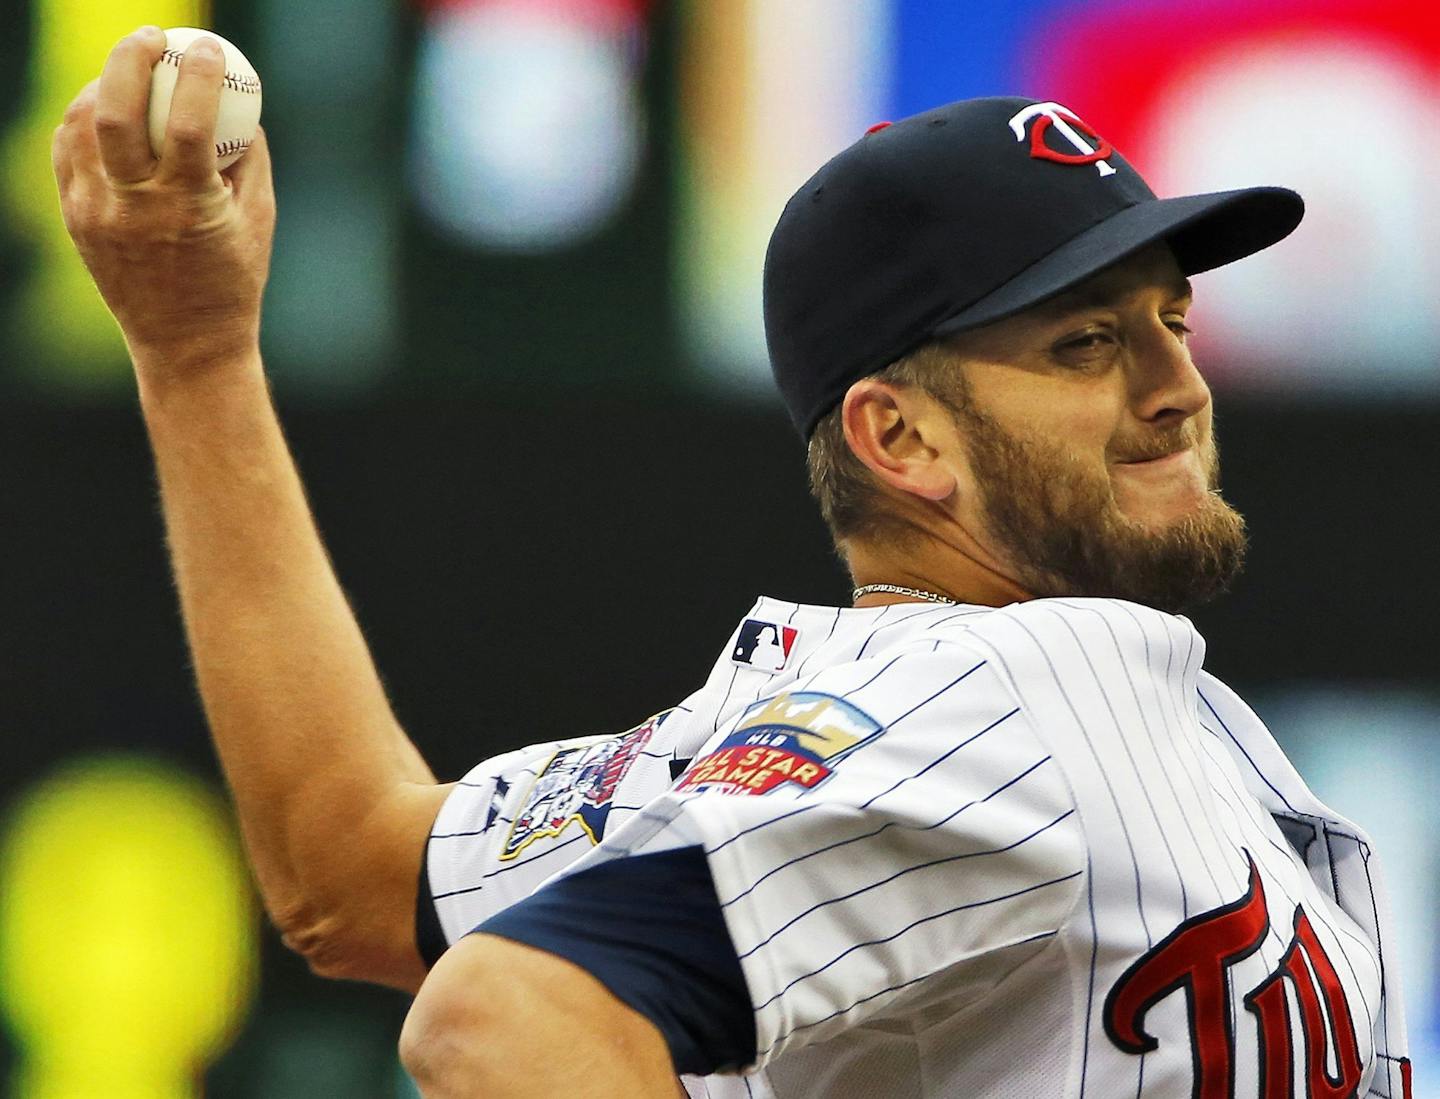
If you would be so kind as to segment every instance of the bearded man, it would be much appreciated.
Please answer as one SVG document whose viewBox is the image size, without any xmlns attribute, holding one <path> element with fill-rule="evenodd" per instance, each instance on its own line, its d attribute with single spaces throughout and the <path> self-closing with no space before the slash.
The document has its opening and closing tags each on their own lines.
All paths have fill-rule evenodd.
<svg viewBox="0 0 1440 1099">
<path fill-rule="evenodd" d="M 1409 1094 L 1403 1018 L 1377 861 L 1365 834 L 1317 802 L 1248 706 L 1202 668 L 1205 644 L 1179 610 L 1221 592 L 1243 556 L 1243 523 L 1219 495 L 1210 393 L 1186 346 L 1191 276 L 1280 241 L 1301 218 L 1300 198 L 1276 187 L 1160 200 L 1114 149 L 1064 106 L 1026 99 L 971 99 L 873 130 L 802 186 L 778 222 L 766 266 L 766 330 L 780 393 L 809 449 L 811 483 L 857 585 L 850 608 L 760 599 L 737 625 L 699 690 L 626 732 L 528 747 L 482 762 L 459 783 L 439 784 L 396 721 L 314 527 L 266 389 L 257 336 L 275 212 L 264 136 L 232 170 L 217 172 L 213 125 L 225 66 L 213 42 L 201 37 L 184 55 L 161 158 L 146 141 L 146 91 L 164 36 L 147 27 L 122 41 L 56 133 L 55 162 L 67 226 L 127 338 L 158 470 L 171 552 L 200 689 L 267 910 L 317 972 L 419 990 L 400 1046 L 425 1096 L 844 1096 L 1343 1097 Z"/>
</svg>

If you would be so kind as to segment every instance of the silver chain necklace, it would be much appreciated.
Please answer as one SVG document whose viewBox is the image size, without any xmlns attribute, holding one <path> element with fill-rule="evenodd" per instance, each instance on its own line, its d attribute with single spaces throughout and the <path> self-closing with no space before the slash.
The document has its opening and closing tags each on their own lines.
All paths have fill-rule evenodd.
<svg viewBox="0 0 1440 1099">
<path fill-rule="evenodd" d="M 856 587 L 852 592 L 852 601 L 856 601 L 864 595 L 875 593 L 884 593 L 901 595 L 920 599 L 938 604 L 954 605 L 957 601 L 949 597 L 925 590 L 897 585 L 881 583 L 877 583 Z"/>
</svg>

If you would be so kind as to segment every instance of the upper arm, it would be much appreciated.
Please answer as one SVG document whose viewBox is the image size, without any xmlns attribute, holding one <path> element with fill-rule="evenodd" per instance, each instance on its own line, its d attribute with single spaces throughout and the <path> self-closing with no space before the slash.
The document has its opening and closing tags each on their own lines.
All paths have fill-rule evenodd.
<svg viewBox="0 0 1440 1099">
<path fill-rule="evenodd" d="M 681 1094 L 664 1039 L 649 1020 L 624 1004 L 584 969 L 545 951 L 486 934 L 474 934 L 457 943 L 438 962 L 418 994 L 401 1036 L 401 1057 L 427 1099 L 485 1096 L 490 1099 L 539 1095 L 584 1095 L 602 1099 L 670 1099 Z"/>
<path fill-rule="evenodd" d="M 668 710 L 625 732 L 575 738 L 527 747 L 480 763 L 457 784 L 435 820 L 425 856 L 432 905 L 445 941 L 457 942 L 480 923 L 530 894 L 550 877 L 588 853 L 612 829 L 617 805 L 629 813 L 670 786 L 671 732 Z"/>
</svg>

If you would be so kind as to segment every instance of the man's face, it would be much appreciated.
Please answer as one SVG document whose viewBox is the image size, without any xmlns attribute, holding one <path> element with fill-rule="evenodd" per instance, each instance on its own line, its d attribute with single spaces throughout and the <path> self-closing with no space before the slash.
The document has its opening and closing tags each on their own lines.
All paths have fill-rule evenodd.
<svg viewBox="0 0 1440 1099">
<path fill-rule="evenodd" d="M 964 382 L 963 393 L 947 404 L 956 418 L 960 483 L 956 517 L 1004 568 L 1036 596 L 1073 595 L 1119 597 L 1175 612 L 1220 593 L 1239 570 L 1245 549 L 1244 521 L 1220 496 L 1210 393 L 1185 348 L 1190 289 L 1167 247 L 1156 246 L 1094 277 L 1060 298 L 951 341 Z"/>
</svg>

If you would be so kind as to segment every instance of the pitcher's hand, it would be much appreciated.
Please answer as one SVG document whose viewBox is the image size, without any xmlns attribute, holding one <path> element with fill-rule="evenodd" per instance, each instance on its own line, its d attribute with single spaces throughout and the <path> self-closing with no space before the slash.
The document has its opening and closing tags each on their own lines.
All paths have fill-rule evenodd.
<svg viewBox="0 0 1440 1099">
<path fill-rule="evenodd" d="M 126 37 L 111 51 L 100 77 L 84 88 L 70 105 L 54 137 L 53 160 L 65 223 L 103 298 L 121 326 L 137 370 L 156 381 L 173 380 L 208 363 L 232 360 L 253 348 L 258 340 L 262 294 L 268 273 L 275 212 L 269 153 L 262 131 L 248 152 L 223 175 L 218 171 L 214 136 L 225 69 L 223 54 L 213 39 L 200 38 L 186 50 L 175 86 L 162 158 L 153 157 L 146 130 L 151 71 L 165 47 L 164 32 L 149 26 Z"/>
</svg>

